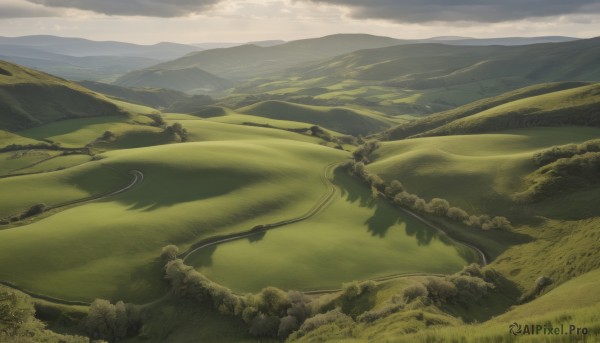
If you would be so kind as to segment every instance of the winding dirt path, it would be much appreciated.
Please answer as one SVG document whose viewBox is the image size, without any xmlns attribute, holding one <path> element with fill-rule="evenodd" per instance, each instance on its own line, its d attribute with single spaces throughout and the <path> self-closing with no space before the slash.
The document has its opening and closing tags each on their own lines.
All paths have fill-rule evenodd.
<svg viewBox="0 0 600 343">
<path fill-rule="evenodd" d="M 133 180 L 124 187 L 114 191 L 72 201 L 62 203 L 48 207 L 47 210 L 57 209 L 68 206 L 79 205 L 103 199 L 120 194 L 127 191 L 143 181 L 144 175 L 140 170 L 132 170 L 127 173 L 133 176 Z M 15 289 L 32 297 L 33 298 L 47 301 L 58 304 L 65 305 L 88 306 L 92 303 L 81 301 L 66 300 L 29 291 L 17 285 L 7 281 L 0 280 L 0 285 Z M 19 228 L 17 227 L 10 228 L 10 229 Z M 32 216 L 31 218 L 36 216 Z"/>
<path fill-rule="evenodd" d="M 197 251 L 212 246 L 227 242 L 245 238 L 260 233 L 308 219 L 323 211 L 332 201 L 337 189 L 334 184 L 330 181 L 329 174 L 341 162 L 335 162 L 326 166 L 320 175 L 320 179 L 327 189 L 314 206 L 305 213 L 297 217 L 269 224 L 258 225 L 249 230 L 228 235 L 218 236 L 214 236 L 198 242 L 194 244 L 186 251 L 179 255 L 184 262 Z"/>
<path fill-rule="evenodd" d="M 138 170 L 131 170 L 127 173 L 133 176 L 133 180 L 125 186 L 119 189 L 107 193 L 103 193 L 80 199 L 65 202 L 49 206 L 46 207 L 43 213 L 27 217 L 27 219 L 34 218 L 48 211 L 63 208 L 69 206 L 78 205 L 82 205 L 91 202 L 104 199 L 113 196 L 120 194 L 127 191 L 136 185 L 142 182 L 144 178 L 144 174 Z M 20 213 L 5 217 L 9 218 L 20 215 Z M 22 225 L 20 225 L 9 228 L 12 229 L 20 227 Z"/>
<path fill-rule="evenodd" d="M 327 189 L 314 206 L 305 213 L 297 217 L 273 223 L 256 226 L 249 230 L 228 235 L 214 236 L 195 243 L 189 249 L 178 256 L 185 262 L 189 257 L 199 250 L 212 246 L 249 237 L 256 234 L 261 233 L 305 220 L 315 216 L 321 212 L 330 205 L 337 191 L 337 186 L 334 185 L 329 176 L 330 174 L 341 162 L 335 162 L 326 166 L 320 175 L 320 179 Z M 143 173 L 137 170 L 133 170 L 128 173 L 134 176 L 132 182 L 125 187 L 110 193 L 60 204 L 51 207 L 48 209 L 55 209 L 76 204 L 82 204 L 102 199 L 120 194 L 130 189 L 142 181 L 144 177 Z M 446 231 L 418 214 L 403 208 L 399 209 L 412 216 L 437 231 L 455 244 L 467 247 L 477 252 L 480 257 L 480 265 L 484 266 L 488 264 L 485 254 L 479 248 L 464 242 L 455 239 L 449 236 Z M 16 289 L 34 298 L 65 305 L 80 305 L 87 306 L 91 304 L 79 301 L 71 301 L 34 293 L 23 289 L 11 283 L 0 280 L 0 284 Z M 405 273 L 372 279 L 372 281 L 381 282 L 407 277 L 424 276 L 444 276 L 444 274 L 428 273 Z M 304 293 L 313 295 L 338 292 L 342 289 L 328 289 L 324 290 L 304 291 Z M 142 305 L 146 306 L 157 303 L 164 299 L 167 295 L 158 299 Z"/>
</svg>

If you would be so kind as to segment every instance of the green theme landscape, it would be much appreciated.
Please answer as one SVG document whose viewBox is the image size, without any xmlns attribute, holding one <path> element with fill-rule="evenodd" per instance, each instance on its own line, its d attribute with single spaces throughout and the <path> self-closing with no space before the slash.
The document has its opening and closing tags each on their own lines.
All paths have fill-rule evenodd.
<svg viewBox="0 0 600 343">
<path fill-rule="evenodd" d="M 165 43 L 146 45 L 49 36 L 0 37 L 0 342 L 597 342 L 600 337 L 600 38 L 543 37 L 488 39 L 449 37 L 414 40 L 363 34 L 336 34 L 315 38 L 206 46 Z M 561 334 L 547 335 L 543 332 L 556 329 Z"/>
</svg>

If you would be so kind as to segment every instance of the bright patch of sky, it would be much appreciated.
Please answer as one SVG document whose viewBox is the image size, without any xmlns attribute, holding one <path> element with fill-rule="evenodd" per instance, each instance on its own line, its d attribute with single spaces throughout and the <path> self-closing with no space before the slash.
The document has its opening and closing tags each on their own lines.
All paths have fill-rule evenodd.
<svg viewBox="0 0 600 343">
<path fill-rule="evenodd" d="M 0 0 L 0 36 L 16 36 L 46 34 L 69 37 L 79 37 L 97 40 L 113 40 L 149 44 L 165 41 L 184 43 L 223 42 L 242 42 L 277 39 L 288 40 L 316 37 L 338 33 L 363 33 L 409 39 L 442 36 L 495 37 L 560 35 L 586 38 L 597 36 L 600 32 L 600 15 L 593 4 L 584 4 L 577 8 L 559 8 L 548 14 L 533 15 L 526 18 L 511 19 L 507 8 L 507 18 L 485 21 L 467 21 L 454 17 L 445 22 L 436 17 L 419 21 L 410 21 L 381 14 L 388 3 L 391 11 L 401 9 L 401 2 L 379 1 L 378 11 L 372 10 L 360 1 L 350 1 L 355 5 L 347 6 L 335 0 L 184 0 L 165 2 L 161 0 L 125 0 L 129 3 L 138 3 L 139 8 L 123 6 L 124 0 Z M 419 1 L 404 1 L 414 7 Z"/>
</svg>

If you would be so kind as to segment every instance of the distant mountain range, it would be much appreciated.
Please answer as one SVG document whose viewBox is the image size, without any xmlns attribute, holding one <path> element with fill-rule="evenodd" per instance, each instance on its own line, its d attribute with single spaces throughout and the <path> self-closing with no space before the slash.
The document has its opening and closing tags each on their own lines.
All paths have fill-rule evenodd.
<svg viewBox="0 0 600 343">
<path fill-rule="evenodd" d="M 294 73 L 303 78 L 313 78 L 325 76 L 349 78 L 363 80 L 387 81 L 387 85 L 412 89 L 426 89 L 444 87 L 498 78 L 505 78 L 509 81 L 517 83 L 524 79 L 535 82 L 541 82 L 567 80 L 579 80 L 584 81 L 600 79 L 600 38 L 596 38 L 559 43 L 550 43 L 521 46 L 459 46 L 440 44 L 423 44 L 401 45 L 377 49 L 362 50 L 311 64 L 295 69 Z"/>
<path fill-rule="evenodd" d="M 362 34 L 339 34 L 329 36 L 285 42 L 281 40 L 259 41 L 248 43 L 202 43 L 191 45 L 164 42 L 152 45 L 142 45 L 112 41 L 95 41 L 79 38 L 71 38 L 42 35 L 18 37 L 0 37 L 0 59 L 15 63 L 76 81 L 85 80 L 99 81 L 133 87 L 150 87 L 169 88 L 190 93 L 220 90 L 233 84 L 228 80 L 244 80 L 276 74 L 291 68 L 295 70 L 301 65 L 319 63 L 335 57 L 340 63 L 338 69 L 347 62 L 345 55 L 365 50 L 364 54 L 373 54 L 370 49 L 390 48 L 391 52 L 404 53 L 403 48 L 395 47 L 409 44 L 436 43 L 444 45 L 489 46 L 525 45 L 550 42 L 554 43 L 569 42 L 577 38 L 556 36 L 542 37 L 518 37 L 483 39 L 464 37 L 437 37 L 420 40 L 406 40 Z M 173 75 L 183 76 L 181 70 L 191 71 L 185 78 L 186 82 L 173 82 Z M 374 68 L 366 65 L 365 73 Z M 302 69 L 310 74 L 315 70 Z M 396 56 L 386 56 L 395 61 Z M 391 61 L 378 61 L 387 64 Z M 391 74 L 398 74 L 396 69 Z M 422 65 L 428 65 L 426 60 Z"/>
<path fill-rule="evenodd" d="M 168 60 L 180 57 L 188 53 L 201 50 L 202 49 L 194 46 L 165 42 L 152 45 L 142 45 L 113 41 L 95 41 L 79 38 L 62 37 L 47 35 L 33 35 L 35 36 L 11 37 L 0 37 L 0 45 L 15 45 L 33 48 L 43 51 L 52 53 L 79 57 L 90 56 L 125 56 L 150 58 L 160 60 Z"/>
</svg>

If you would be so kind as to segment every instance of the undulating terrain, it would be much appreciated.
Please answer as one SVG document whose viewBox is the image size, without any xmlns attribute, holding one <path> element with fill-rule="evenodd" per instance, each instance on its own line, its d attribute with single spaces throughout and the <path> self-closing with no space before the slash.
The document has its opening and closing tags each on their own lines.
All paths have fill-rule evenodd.
<svg viewBox="0 0 600 343">
<path fill-rule="evenodd" d="M 164 43 L 150 46 L 39 36 L 0 39 L 0 342 L 302 342 L 503 342 L 521 341 L 594 342 L 600 340 L 600 137 L 600 38 L 580 39 L 557 37 L 409 41 L 368 35 L 335 35 L 289 42 L 277 41 L 214 48 Z M 564 329 L 560 336 L 514 335 L 509 326 L 514 323 Z"/>
</svg>

